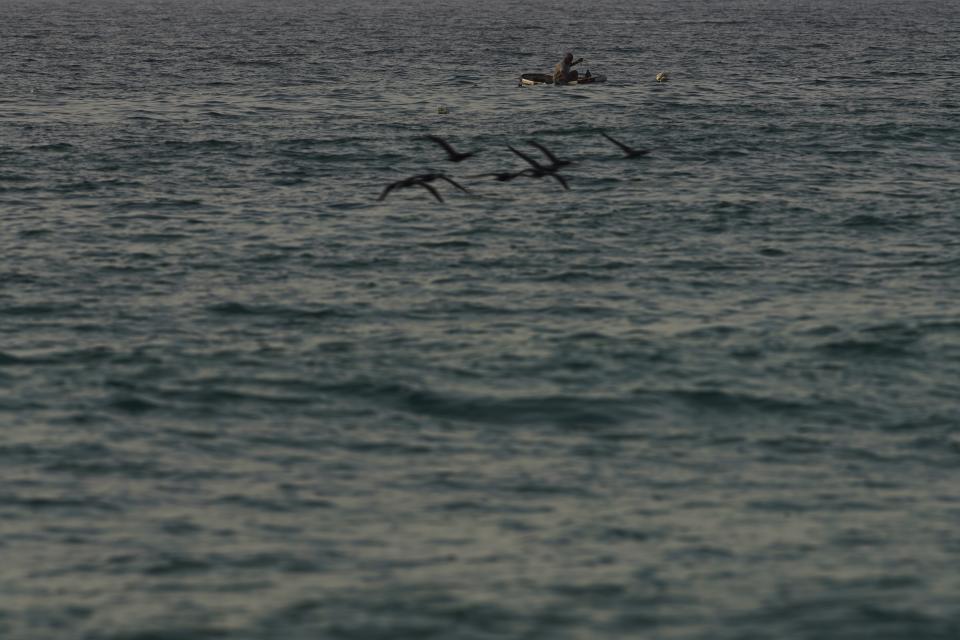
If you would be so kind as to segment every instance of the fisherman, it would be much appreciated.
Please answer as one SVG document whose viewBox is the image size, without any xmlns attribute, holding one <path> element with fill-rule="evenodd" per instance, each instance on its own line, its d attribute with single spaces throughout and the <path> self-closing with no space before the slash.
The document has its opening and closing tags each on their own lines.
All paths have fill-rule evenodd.
<svg viewBox="0 0 960 640">
<path fill-rule="evenodd" d="M 572 52 L 567 52 L 562 61 L 555 66 L 553 76 L 554 84 L 563 84 L 578 80 L 579 76 L 577 71 L 570 68 L 583 61 L 583 57 L 574 61 Z"/>
</svg>

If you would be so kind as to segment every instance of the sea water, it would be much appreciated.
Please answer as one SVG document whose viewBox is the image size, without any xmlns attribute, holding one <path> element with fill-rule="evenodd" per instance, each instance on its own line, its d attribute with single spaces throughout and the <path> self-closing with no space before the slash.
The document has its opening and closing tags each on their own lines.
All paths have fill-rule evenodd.
<svg viewBox="0 0 960 640">
<path fill-rule="evenodd" d="M 571 2 L 307 0 L 0 0 L 0 637 L 12 640 L 647 638 L 695 640 L 960 638 L 960 4 L 943 0 L 675 0 Z M 520 72 L 548 72 L 568 50 L 609 81 L 591 86 L 518 88 Z M 574 162 L 561 170 L 571 189 L 548 177 L 499 181 L 485 174 L 525 169 L 506 144 L 546 163 L 529 139 Z M 418 186 L 381 193 L 394 180 L 441 171 L 466 189 L 435 180 L 442 203 Z M 477 155 L 455 165 L 427 133 Z M 629 160 L 601 132 L 651 154 Z"/>
</svg>

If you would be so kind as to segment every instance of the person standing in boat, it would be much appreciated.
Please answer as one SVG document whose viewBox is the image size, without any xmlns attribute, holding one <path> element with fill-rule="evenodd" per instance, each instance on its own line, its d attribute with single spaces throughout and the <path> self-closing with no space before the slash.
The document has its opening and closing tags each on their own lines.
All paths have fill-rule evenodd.
<svg viewBox="0 0 960 640">
<path fill-rule="evenodd" d="M 553 80 L 555 84 L 563 84 L 577 80 L 579 76 L 578 71 L 570 69 L 584 60 L 580 58 L 574 61 L 572 52 L 567 52 L 562 61 L 555 66 L 553 76 Z"/>
</svg>

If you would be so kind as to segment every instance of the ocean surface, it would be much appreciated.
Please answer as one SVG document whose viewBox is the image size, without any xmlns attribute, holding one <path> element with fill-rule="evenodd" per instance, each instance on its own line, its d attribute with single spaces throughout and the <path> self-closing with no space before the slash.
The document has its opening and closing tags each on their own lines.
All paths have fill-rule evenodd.
<svg viewBox="0 0 960 640">
<path fill-rule="evenodd" d="M 599 0 L 595 2 L 400 0 L 0 0 L 0 638 L 7 640 L 373 640 L 377 639 L 956 640 L 960 631 L 960 3 L 944 0 Z M 549 70 L 570 49 L 608 83 L 573 87 L 517 87 L 520 72 Z M 499 182 L 484 174 L 525 168 L 506 144 L 542 159 L 530 139 L 575 162 L 561 170 L 571 189 L 549 178 Z M 391 181 L 443 171 L 470 193 L 437 179 L 440 203 L 424 188 L 383 190 Z M 426 135 L 436 134 L 475 156 L 455 165 Z M 652 153 L 628 160 L 600 132 Z"/>
</svg>

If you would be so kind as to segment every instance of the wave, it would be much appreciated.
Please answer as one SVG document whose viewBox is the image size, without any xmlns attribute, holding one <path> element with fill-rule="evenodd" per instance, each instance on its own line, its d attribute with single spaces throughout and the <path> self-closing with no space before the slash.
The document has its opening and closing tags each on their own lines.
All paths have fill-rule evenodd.
<svg viewBox="0 0 960 640">
<path fill-rule="evenodd" d="M 54 315 L 61 316 L 66 316 L 85 308 L 81 305 L 62 303 L 41 303 L 16 304 L 7 306 L 0 305 L 0 316 L 4 315 L 11 316 L 37 316 L 41 317 Z"/>
<path fill-rule="evenodd" d="M 279 61 L 267 60 L 240 60 L 233 62 L 234 66 L 245 67 L 263 67 L 272 68 L 281 67 L 285 64 Z"/>
<path fill-rule="evenodd" d="M 438 241 L 431 241 L 419 242 L 418 246 L 430 249 L 466 249 L 485 246 L 479 243 L 461 240 L 440 240 Z"/>
<path fill-rule="evenodd" d="M 87 512 L 91 511 L 115 513 L 123 511 L 122 507 L 112 502 L 92 497 L 27 497 L 5 493 L 0 493 L 0 505 L 10 507 L 23 507 L 37 512 L 44 511 L 56 511 Z"/>
<path fill-rule="evenodd" d="M 910 597 L 896 605 L 893 600 L 908 593 L 918 593 L 926 590 L 923 583 L 910 576 L 898 576 L 887 573 L 870 578 L 829 580 L 814 590 L 816 595 L 805 595 L 803 590 L 784 602 L 759 606 L 748 614 L 734 614 L 718 621 L 725 627 L 749 629 L 764 628 L 766 636 L 784 638 L 914 638 L 945 639 L 955 637 L 960 621 L 954 614 L 933 614 L 910 605 Z"/>
<path fill-rule="evenodd" d="M 891 219 L 869 214 L 856 214 L 845 219 L 839 223 L 839 226 L 854 228 L 876 228 L 880 229 L 891 228 L 895 228 L 899 226 L 899 222 L 895 219 Z"/>
<path fill-rule="evenodd" d="M 10 366 L 14 365 L 27 364 L 28 360 L 9 354 L 5 352 L 0 352 L 0 366 Z"/>
<path fill-rule="evenodd" d="M 242 143 L 233 141 L 216 139 L 194 140 L 168 140 L 163 140 L 162 144 L 166 147 L 177 149 L 194 150 L 221 150 L 219 149 L 231 150 L 240 149 L 246 145 Z"/>
<path fill-rule="evenodd" d="M 209 312 L 219 315 L 243 317 L 271 317 L 290 320 L 318 320 L 341 317 L 350 317 L 354 315 L 340 308 L 320 308 L 298 307 L 270 304 L 252 304 L 236 302 L 223 302 L 212 305 L 207 308 Z"/>
<path fill-rule="evenodd" d="M 132 200 L 115 203 L 113 207 L 120 211 L 153 211 L 159 209 L 171 209 L 175 210 L 200 208 L 204 206 L 204 201 L 199 198 L 159 198 L 149 201 L 138 201 Z M 162 220 L 165 216 L 156 216 L 155 219 Z"/>
<path fill-rule="evenodd" d="M 158 409 L 162 405 L 142 397 L 128 394 L 124 394 L 113 397 L 107 401 L 107 406 L 112 409 L 135 415 Z"/>
<path fill-rule="evenodd" d="M 77 148 L 72 144 L 63 142 L 61 143 L 53 143 L 31 146 L 30 151 L 55 152 L 70 152 L 75 150 Z"/>
<path fill-rule="evenodd" d="M 416 414 L 498 425 L 512 425 L 551 424 L 563 427 L 591 429 L 619 425 L 628 417 L 644 413 L 630 398 L 610 396 L 562 395 L 542 395 L 513 397 L 490 395 L 473 395 L 420 388 L 400 383 L 389 383 L 362 378 L 351 381 L 327 386 L 325 390 L 351 396 L 362 397 L 378 403 L 391 405 Z"/>
<path fill-rule="evenodd" d="M 653 399 L 658 396 L 678 400 L 690 408 L 697 410 L 709 410 L 725 412 L 758 412 L 769 414 L 804 412 L 822 406 L 822 402 L 805 401 L 801 399 L 790 399 L 773 396 L 756 395 L 744 392 L 725 391 L 718 389 L 669 389 L 657 391 L 638 389 L 634 393 L 641 397 Z"/>
<path fill-rule="evenodd" d="M 852 338 L 828 342 L 817 347 L 820 351 L 834 355 L 857 358 L 866 357 L 893 357 L 900 358 L 915 355 L 909 347 L 912 340 L 903 341 L 877 340 L 871 340 Z"/>
</svg>

